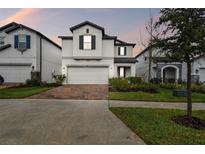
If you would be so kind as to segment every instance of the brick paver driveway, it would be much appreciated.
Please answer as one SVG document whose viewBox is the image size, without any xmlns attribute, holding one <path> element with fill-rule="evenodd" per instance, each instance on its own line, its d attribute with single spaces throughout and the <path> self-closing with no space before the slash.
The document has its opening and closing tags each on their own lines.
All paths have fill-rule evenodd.
<svg viewBox="0 0 205 154">
<path fill-rule="evenodd" d="M 128 128 L 113 114 L 109 110 L 107 101 L 100 100 L 96 101 L 84 100 L 60 100 L 54 99 L 50 100 L 42 99 L 44 100 L 39 99 L 37 100 L 33 99 L 11 100 L 0 100 L 0 144 L 143 144 L 145 143 Z"/>
<path fill-rule="evenodd" d="M 29 98 L 40 99 L 73 99 L 90 100 L 107 100 L 108 98 L 108 85 L 66 85 L 60 87 L 54 88 L 45 92 L 32 96 Z"/>
</svg>

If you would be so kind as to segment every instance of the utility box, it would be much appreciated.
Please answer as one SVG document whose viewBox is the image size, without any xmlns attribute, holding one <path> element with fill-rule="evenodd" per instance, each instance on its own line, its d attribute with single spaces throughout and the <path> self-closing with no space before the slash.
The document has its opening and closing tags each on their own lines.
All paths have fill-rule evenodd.
<svg viewBox="0 0 205 154">
<path fill-rule="evenodd" d="M 173 90 L 173 96 L 180 97 L 186 97 L 187 95 L 187 91 L 185 90 Z"/>
</svg>

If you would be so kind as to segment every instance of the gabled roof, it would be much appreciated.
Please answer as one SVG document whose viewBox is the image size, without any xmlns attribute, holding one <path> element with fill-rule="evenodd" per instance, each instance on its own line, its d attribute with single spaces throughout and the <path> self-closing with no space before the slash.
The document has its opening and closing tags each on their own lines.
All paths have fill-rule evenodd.
<svg viewBox="0 0 205 154">
<path fill-rule="evenodd" d="M 0 31 L 5 31 L 3 30 L 7 29 L 11 27 L 14 27 L 19 24 L 16 24 L 18 23 L 12 22 L 10 23 L 5 25 L 1 27 L 0 26 Z"/>
<path fill-rule="evenodd" d="M 72 31 L 86 25 L 89 25 L 102 31 L 102 32 L 104 36 L 104 28 L 89 21 L 85 21 L 81 23 L 74 26 L 70 28 L 71 32 L 74 32 Z"/>
<path fill-rule="evenodd" d="M 8 48 L 11 47 L 11 44 L 8 44 L 0 47 L 0 51 Z"/>
<path fill-rule="evenodd" d="M 139 54 L 134 57 L 137 58 L 141 55 L 147 51 L 148 51 L 149 48 L 148 47 L 146 48 L 139 53 Z"/>
<path fill-rule="evenodd" d="M 20 28 L 24 28 L 35 33 L 39 35 L 46 40 L 51 43 L 55 46 L 59 48 L 60 50 L 61 48 L 61 46 L 60 46 L 54 42 L 44 35 L 38 31 L 35 30 L 22 24 L 18 24 L 18 23 L 13 22 L 11 23 L 10 23 L 4 26 L 0 27 L 0 31 L 3 31 L 4 29 L 5 33 L 9 33 L 8 34 L 11 32 L 16 30 Z"/>
<path fill-rule="evenodd" d="M 128 43 L 118 39 L 115 41 L 115 45 L 118 46 L 132 46 L 134 48 L 136 44 L 134 43 Z"/>
<path fill-rule="evenodd" d="M 105 34 L 103 34 L 105 35 L 101 38 L 105 40 L 110 40 L 114 39 L 116 41 L 117 40 L 117 36 L 112 36 Z"/>
<path fill-rule="evenodd" d="M 58 38 L 69 40 L 73 40 L 73 37 L 71 36 L 58 36 Z"/>
<path fill-rule="evenodd" d="M 115 41 L 115 45 L 118 46 L 133 46 L 133 47 L 137 44 L 132 43 L 128 43 L 120 40 L 116 38 L 118 37 L 116 36 L 112 36 L 105 34 L 105 32 L 104 28 L 89 21 L 85 21 L 81 23 L 70 28 L 71 32 L 74 32 L 72 31 L 86 25 L 89 25 L 102 31 L 103 34 L 102 37 L 103 40 L 113 40 Z M 64 39 L 71 40 L 73 39 L 72 36 L 59 36 L 59 38 Z"/>
</svg>

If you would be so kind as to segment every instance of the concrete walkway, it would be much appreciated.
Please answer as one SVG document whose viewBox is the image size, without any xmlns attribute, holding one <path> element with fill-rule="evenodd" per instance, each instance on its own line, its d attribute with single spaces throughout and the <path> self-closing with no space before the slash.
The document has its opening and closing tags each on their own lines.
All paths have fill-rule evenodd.
<svg viewBox="0 0 205 154">
<path fill-rule="evenodd" d="M 187 107 L 187 103 L 179 103 L 163 102 L 152 102 L 136 101 L 118 101 L 110 100 L 109 102 L 109 106 L 112 107 L 139 107 L 152 108 L 156 108 L 173 109 L 186 109 Z M 205 110 L 205 103 L 193 103 L 193 110 Z"/>
<path fill-rule="evenodd" d="M 60 100 L 54 99 L 50 100 L 42 99 L 34 100 L 36 99 L 16 99 L 14 100 L 7 99 L 3 100 L 0 100 L 0 144 L 144 144 L 144 142 L 113 114 L 109 111 L 108 106 L 108 101 L 98 100 L 99 101 L 81 100 Z"/>
</svg>

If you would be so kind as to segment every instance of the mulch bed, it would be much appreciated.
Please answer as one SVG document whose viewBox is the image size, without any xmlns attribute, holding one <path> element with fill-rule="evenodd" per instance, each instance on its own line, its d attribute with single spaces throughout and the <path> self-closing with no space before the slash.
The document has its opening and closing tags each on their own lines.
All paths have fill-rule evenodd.
<svg viewBox="0 0 205 154">
<path fill-rule="evenodd" d="M 178 124 L 186 127 L 193 128 L 199 130 L 205 130 L 205 120 L 200 119 L 195 117 L 192 117 L 191 122 L 189 119 L 187 115 L 183 115 L 185 116 L 176 116 L 172 118 L 172 122 L 173 121 Z"/>
</svg>

